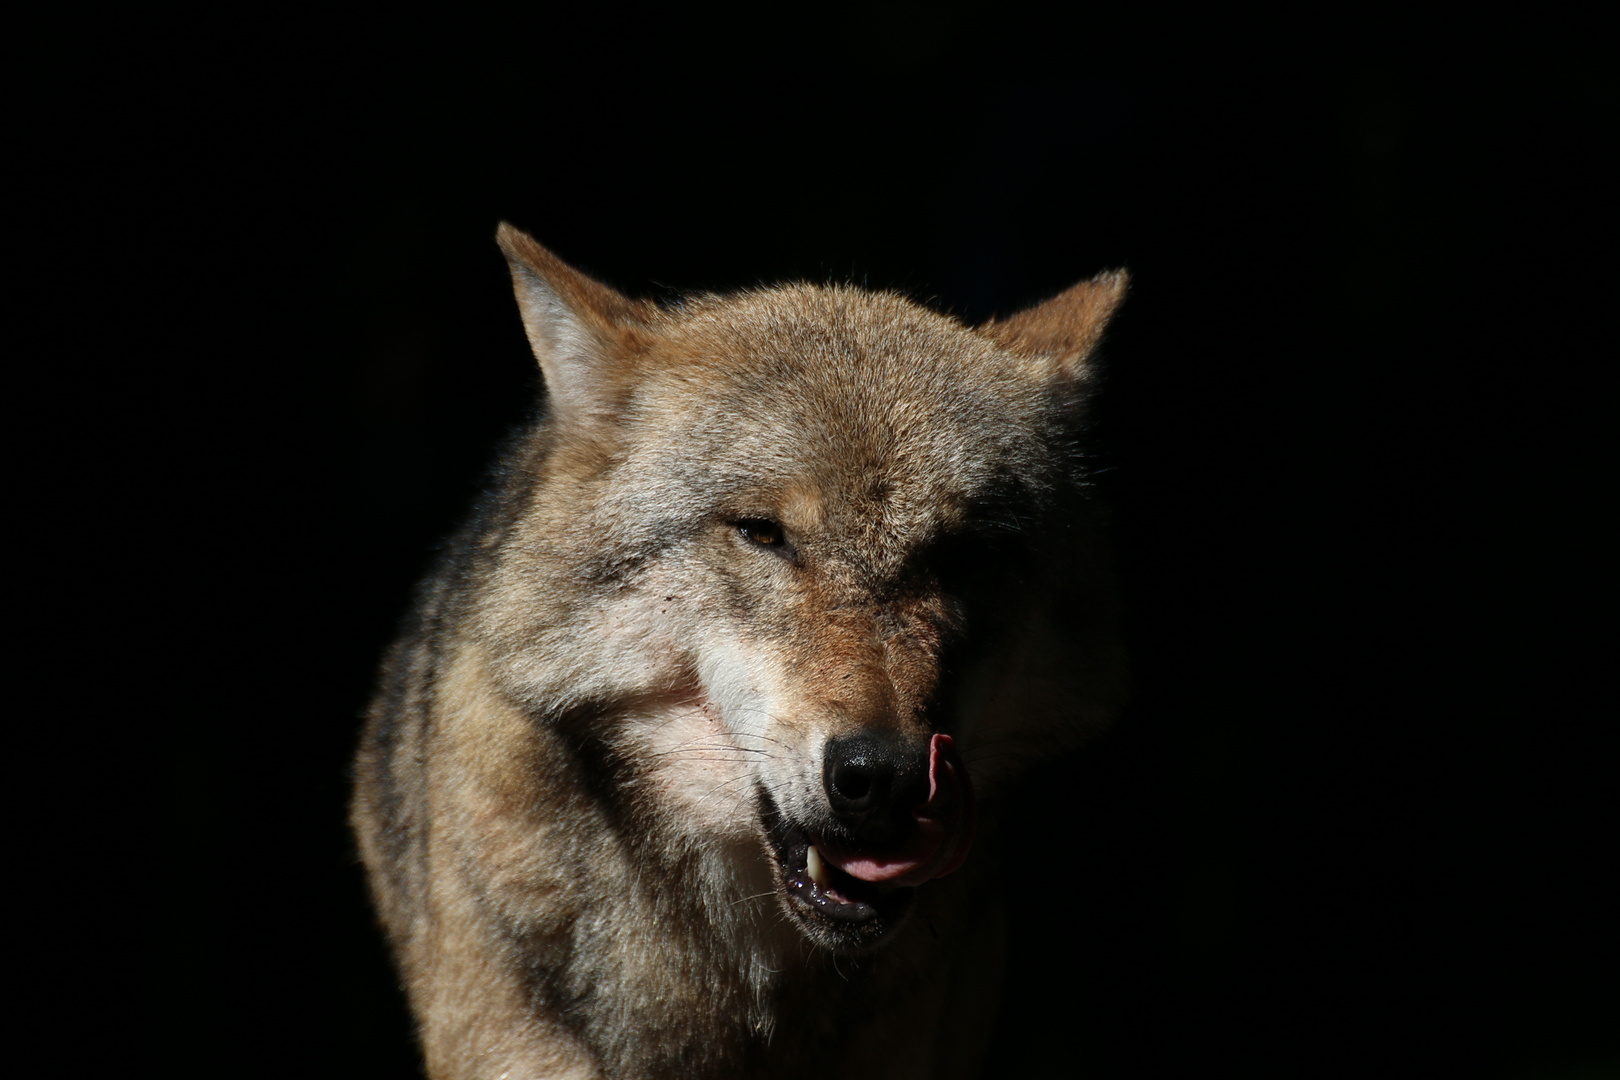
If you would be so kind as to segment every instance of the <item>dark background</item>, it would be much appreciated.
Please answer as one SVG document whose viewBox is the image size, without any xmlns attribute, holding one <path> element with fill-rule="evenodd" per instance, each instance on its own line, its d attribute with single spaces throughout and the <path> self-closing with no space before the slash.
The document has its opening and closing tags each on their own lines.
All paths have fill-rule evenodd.
<svg viewBox="0 0 1620 1080">
<path fill-rule="evenodd" d="M 28 91 L 22 171 L 39 183 L 57 257 L 14 295 L 66 299 L 31 354 L 68 403 L 27 465 L 33 569 L 72 549 L 71 585 L 41 587 L 42 685 L 90 794 L 76 843 L 45 842 L 59 902 L 96 954 L 65 985 L 96 972 L 98 1001 L 133 1024 L 125 1050 L 174 1074 L 411 1076 L 410 1033 L 344 824 L 348 762 L 376 661 L 435 545 L 455 524 L 496 441 L 528 411 L 537 385 L 492 230 L 509 218 L 576 265 L 634 294 L 828 278 L 901 288 L 971 321 L 1032 302 L 1102 268 L 1128 266 L 1135 289 L 1109 340 L 1092 446 L 1129 596 L 1139 696 L 1117 731 L 1031 783 L 1007 883 L 1018 917 L 994 1075 L 1616 1076 L 1616 820 L 1611 578 L 1594 509 L 1614 499 L 1596 468 L 1614 346 L 1595 326 L 1612 312 L 1614 69 L 1589 38 L 1422 36 L 1400 25 L 1294 27 L 1226 21 L 1128 28 L 1095 16 L 903 6 L 649 19 L 623 11 L 587 28 L 543 8 L 524 18 L 156 20 L 56 35 Z M 37 769 L 39 806 L 59 806 L 63 769 Z"/>
</svg>

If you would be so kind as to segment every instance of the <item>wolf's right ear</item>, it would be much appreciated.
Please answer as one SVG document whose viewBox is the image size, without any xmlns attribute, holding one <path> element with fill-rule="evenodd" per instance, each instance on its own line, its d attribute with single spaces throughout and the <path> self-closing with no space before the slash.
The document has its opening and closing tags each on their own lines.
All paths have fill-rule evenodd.
<svg viewBox="0 0 1620 1080">
<path fill-rule="evenodd" d="M 1079 382 L 1087 376 L 1086 361 L 1101 340 L 1105 328 L 1125 298 L 1129 282 L 1128 274 L 1123 270 L 1106 271 L 1075 285 L 1045 302 L 1001 320 L 992 319 L 978 330 L 1015 354 L 1038 359 L 1048 367 L 1051 375 L 1068 382 Z"/>
<path fill-rule="evenodd" d="M 520 230 L 503 221 L 497 229 L 496 240 L 508 262 L 526 334 L 542 372 L 552 414 L 558 420 L 588 424 L 595 420 L 606 420 L 616 413 L 620 389 L 628 383 L 623 370 L 638 338 L 644 337 L 655 309 L 646 301 L 635 301 L 573 269 Z"/>
</svg>

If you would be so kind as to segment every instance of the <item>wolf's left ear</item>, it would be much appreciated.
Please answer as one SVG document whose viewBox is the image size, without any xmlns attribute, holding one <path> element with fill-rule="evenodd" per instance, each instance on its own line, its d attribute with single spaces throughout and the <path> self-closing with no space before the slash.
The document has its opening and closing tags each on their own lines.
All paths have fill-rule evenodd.
<svg viewBox="0 0 1620 1080">
<path fill-rule="evenodd" d="M 1025 356 L 1045 359 L 1052 364 L 1052 376 L 1074 380 L 1084 377 L 1086 359 L 1095 349 L 1107 324 L 1125 298 L 1129 275 L 1123 270 L 1112 270 L 1079 283 L 1045 302 L 1001 320 L 993 320 L 979 327 L 979 331 L 1010 351 Z"/>
</svg>

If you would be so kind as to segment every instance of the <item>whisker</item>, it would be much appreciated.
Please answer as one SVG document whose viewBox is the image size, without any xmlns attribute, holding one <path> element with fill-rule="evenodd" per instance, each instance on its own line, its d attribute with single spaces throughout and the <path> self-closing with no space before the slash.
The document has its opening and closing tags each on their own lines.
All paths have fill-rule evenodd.
<svg viewBox="0 0 1620 1080">
<path fill-rule="evenodd" d="M 725 789 L 740 782 L 746 782 L 749 778 L 745 775 L 739 775 L 716 785 L 696 803 L 700 807 L 716 796 L 735 793 L 727 792 Z M 744 803 L 745 796 L 735 795 L 735 801 L 739 806 Z"/>
</svg>

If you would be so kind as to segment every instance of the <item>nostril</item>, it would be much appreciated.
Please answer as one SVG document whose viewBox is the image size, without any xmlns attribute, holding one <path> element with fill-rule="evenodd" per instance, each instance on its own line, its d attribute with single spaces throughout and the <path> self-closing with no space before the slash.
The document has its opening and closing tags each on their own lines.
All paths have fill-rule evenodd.
<svg viewBox="0 0 1620 1080">
<path fill-rule="evenodd" d="M 871 795 L 874 784 L 874 779 L 869 768 L 862 764 L 846 761 L 833 763 L 827 774 L 827 780 L 830 794 L 850 802 L 858 802 L 866 799 Z"/>
</svg>

